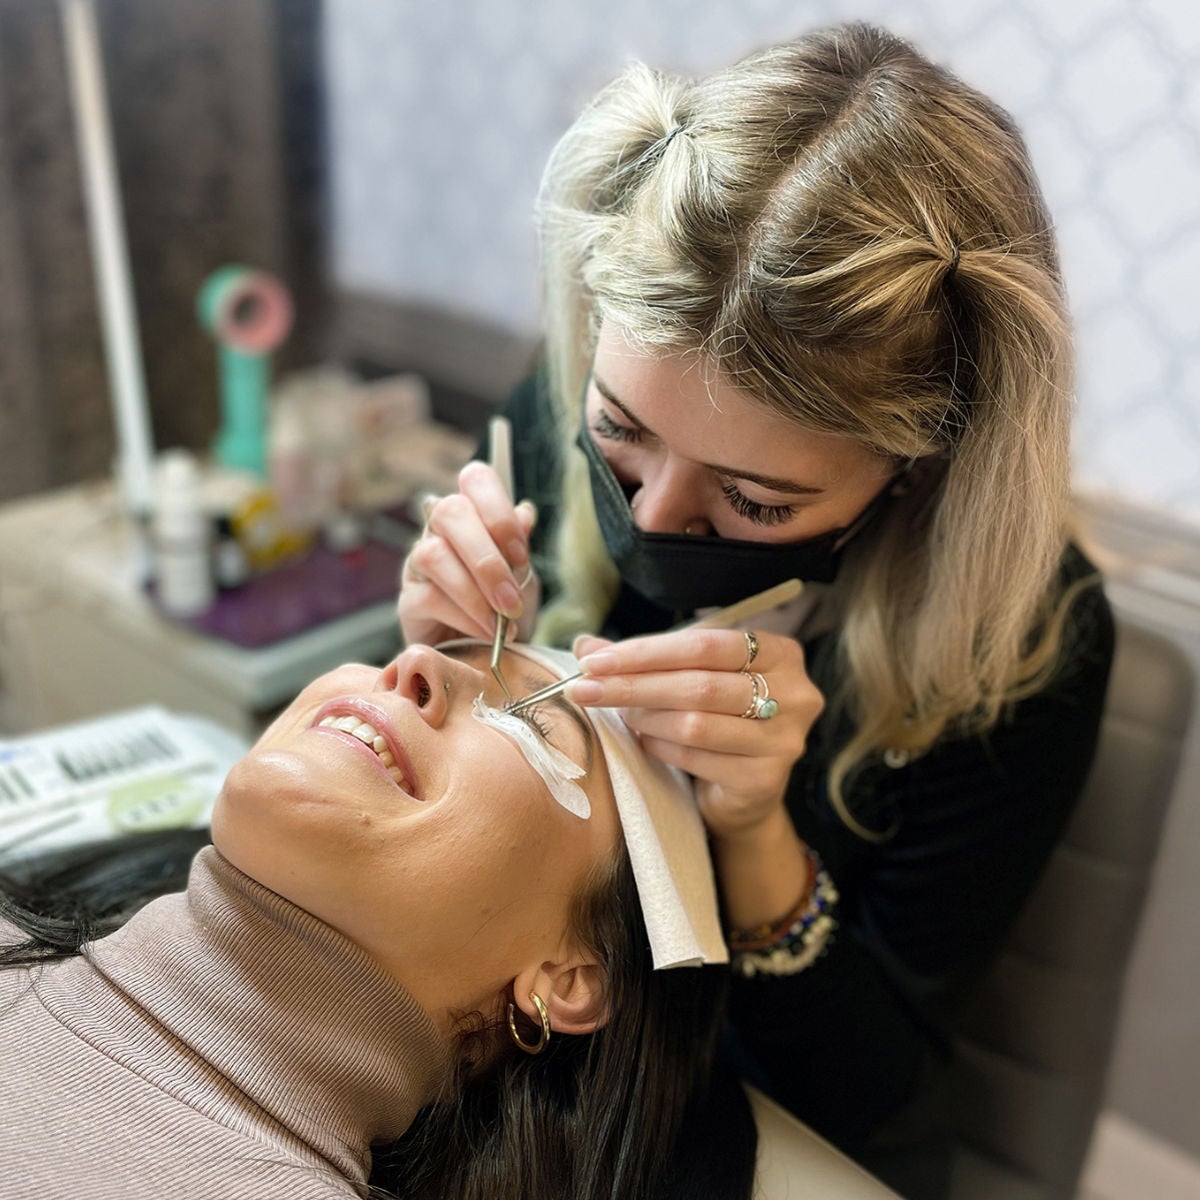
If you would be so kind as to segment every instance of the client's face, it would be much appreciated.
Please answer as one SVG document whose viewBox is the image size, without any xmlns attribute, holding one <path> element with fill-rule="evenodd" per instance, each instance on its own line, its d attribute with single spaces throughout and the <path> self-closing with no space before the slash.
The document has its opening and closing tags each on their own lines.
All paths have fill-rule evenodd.
<svg viewBox="0 0 1200 1200">
<path fill-rule="evenodd" d="M 401 980 L 427 1008 L 483 1006 L 528 962 L 560 955 L 569 944 L 568 911 L 593 867 L 615 854 L 620 831 L 607 771 L 585 715 L 565 701 L 545 703 L 536 714 L 539 735 L 587 771 L 577 782 L 588 796 L 592 816 L 582 820 L 557 802 L 511 737 L 473 717 L 473 701 L 481 692 L 495 705 L 504 700 L 488 669 L 488 648 L 472 644 L 442 651 L 412 646 L 383 670 L 357 665 L 342 666 L 309 684 L 230 773 L 213 814 L 213 839 L 219 850 L 239 869 L 350 937 Z M 554 679 L 544 667 L 509 652 L 502 665 L 517 696 Z"/>
</svg>

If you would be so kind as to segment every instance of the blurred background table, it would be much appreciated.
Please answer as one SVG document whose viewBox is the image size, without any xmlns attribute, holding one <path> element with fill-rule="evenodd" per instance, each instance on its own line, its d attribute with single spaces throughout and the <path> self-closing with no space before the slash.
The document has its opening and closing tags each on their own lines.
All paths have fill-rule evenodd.
<svg viewBox="0 0 1200 1200">
<path fill-rule="evenodd" d="M 195 631 L 165 617 L 145 592 L 146 556 L 137 531 L 123 514 L 116 489 L 108 480 L 41 494 L 0 507 L 0 733 L 18 733 L 147 703 L 204 716 L 245 737 L 253 739 L 269 719 L 317 674 L 345 661 L 385 662 L 400 648 L 394 597 L 262 648 L 245 649 Z"/>
</svg>

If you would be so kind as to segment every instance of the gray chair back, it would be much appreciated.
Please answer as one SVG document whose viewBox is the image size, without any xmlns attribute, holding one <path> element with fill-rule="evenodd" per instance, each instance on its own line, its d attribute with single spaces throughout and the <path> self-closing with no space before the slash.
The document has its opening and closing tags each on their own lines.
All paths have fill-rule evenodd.
<svg viewBox="0 0 1200 1200">
<path fill-rule="evenodd" d="M 1023 914 L 963 1020 L 955 1082 L 959 1132 L 952 1172 L 951 1200 L 1073 1200 L 1103 1094 L 1124 979 L 1190 717 L 1194 686 L 1190 664 L 1179 646 L 1125 617 L 1118 617 L 1114 666 L 1096 762 L 1075 814 Z"/>
</svg>

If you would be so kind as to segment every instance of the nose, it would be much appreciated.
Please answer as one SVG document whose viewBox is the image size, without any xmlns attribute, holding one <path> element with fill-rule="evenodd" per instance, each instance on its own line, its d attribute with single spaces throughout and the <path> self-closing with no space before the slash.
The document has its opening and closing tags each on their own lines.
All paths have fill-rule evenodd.
<svg viewBox="0 0 1200 1200">
<path fill-rule="evenodd" d="M 426 645 L 413 645 L 406 649 L 384 668 L 380 675 L 378 686 L 383 690 L 396 692 L 412 702 L 429 725 L 436 728 L 444 723 L 454 703 L 470 703 L 483 687 L 483 674 L 468 664 L 449 657 Z"/>
<path fill-rule="evenodd" d="M 636 525 L 645 532 L 711 534 L 712 527 L 705 513 L 702 497 L 703 469 L 669 454 L 665 459 L 649 467 L 631 501 L 631 508 Z"/>
</svg>

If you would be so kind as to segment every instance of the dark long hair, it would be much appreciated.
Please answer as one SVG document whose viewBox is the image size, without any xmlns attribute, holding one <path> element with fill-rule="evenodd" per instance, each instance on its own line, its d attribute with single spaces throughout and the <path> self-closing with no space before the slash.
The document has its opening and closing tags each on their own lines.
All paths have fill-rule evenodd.
<svg viewBox="0 0 1200 1200">
<path fill-rule="evenodd" d="M 605 967 L 608 1020 L 603 1029 L 585 1037 L 553 1036 L 546 1050 L 535 1058 L 508 1050 L 446 1103 L 434 1105 L 391 1153 L 379 1156 L 375 1180 L 402 1197 L 423 1200 L 605 1200 L 671 1197 L 692 1199 L 750 1196 L 756 1133 L 740 1085 L 715 1059 L 729 972 L 721 966 L 654 971 L 634 878 L 625 853 L 601 868 L 574 907 L 573 930 Z M 496 1036 L 508 1043 L 506 1026 Z"/>
<path fill-rule="evenodd" d="M 144 834 L 52 852 L 0 872 L 0 917 L 27 935 L 24 940 L 0 946 L 0 966 L 47 962 L 75 955 L 83 944 L 119 929 L 146 902 L 185 887 L 193 856 L 211 840 L 207 830 L 171 830 Z"/>
<path fill-rule="evenodd" d="M 751 1194 L 756 1134 L 744 1095 L 735 1077 L 715 1060 L 728 977 L 724 967 L 654 971 L 629 858 L 623 853 L 599 869 L 573 907 L 573 929 L 605 967 L 608 1023 L 588 1037 L 554 1035 L 542 1055 L 528 1057 L 511 1044 L 503 1014 L 484 1014 L 464 1023 L 459 1087 L 424 1111 L 401 1141 L 375 1150 L 371 1195 L 433 1200 L 740 1200 Z M 27 934 L 24 940 L 0 949 L 0 966 L 43 963 L 70 956 L 85 942 L 113 931 L 150 899 L 185 887 L 192 856 L 209 840 L 205 831 L 170 831 L 57 853 L 0 876 L 0 917 Z"/>
</svg>

